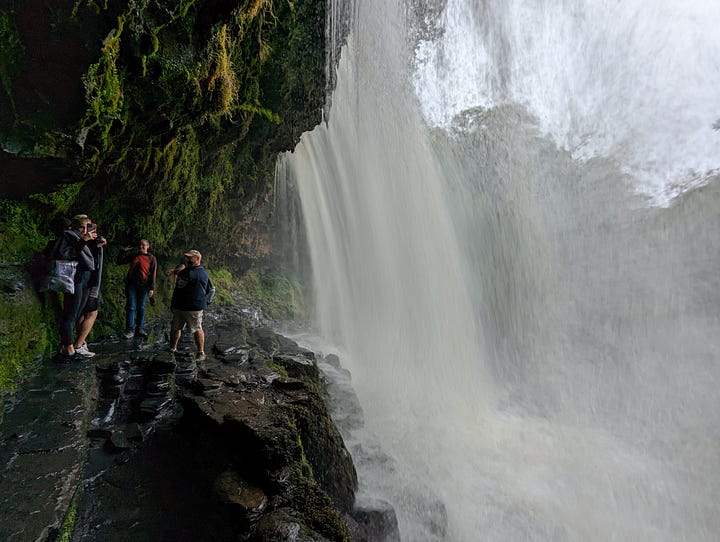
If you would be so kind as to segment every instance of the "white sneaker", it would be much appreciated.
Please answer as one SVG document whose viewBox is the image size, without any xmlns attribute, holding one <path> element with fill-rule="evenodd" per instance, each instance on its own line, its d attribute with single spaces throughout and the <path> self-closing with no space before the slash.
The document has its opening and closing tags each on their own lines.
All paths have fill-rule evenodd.
<svg viewBox="0 0 720 542">
<path fill-rule="evenodd" d="M 75 349 L 76 354 L 89 358 L 93 357 L 97 354 L 88 350 L 87 342 L 83 344 L 83 345 Z"/>
<path fill-rule="evenodd" d="M 135 335 L 136 334 L 132 331 L 128 331 L 124 333 L 123 337 L 127 339 L 133 338 Z"/>
</svg>

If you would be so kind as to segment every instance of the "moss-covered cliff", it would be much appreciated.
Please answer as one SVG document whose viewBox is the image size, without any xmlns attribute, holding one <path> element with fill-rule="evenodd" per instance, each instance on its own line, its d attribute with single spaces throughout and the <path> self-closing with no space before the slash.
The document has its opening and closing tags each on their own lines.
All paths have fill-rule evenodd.
<svg viewBox="0 0 720 542">
<path fill-rule="evenodd" d="M 105 2 L 81 1 L 53 10 L 40 1 L 14 0 L 0 12 L 0 32 L 4 37 L 0 57 L 0 112 L 0 139 L 2 143 L 3 197 L 22 197 L 64 189 L 62 209 L 50 196 L 34 199 L 46 217 L 82 209 L 98 219 L 106 235 L 116 240 L 135 239 L 139 234 L 153 239 L 156 249 L 166 249 L 200 239 L 226 259 L 244 253 L 238 242 L 237 215 L 252 196 L 265 192 L 272 179 L 275 153 L 292 148 L 301 133 L 319 121 L 324 94 L 324 1 L 318 0 L 294 3 L 287 0 L 206 0 Z"/>
<path fill-rule="evenodd" d="M 236 272 L 272 270 L 271 190 L 276 153 L 293 148 L 301 133 L 318 123 L 325 93 L 324 58 L 325 0 L 147 0 L 107 1 L 81 0 L 51 4 L 38 0 L 6 0 L 0 8 L 0 265 L 5 269 L 3 308 L 16 306 L 15 284 L 22 281 L 35 255 L 61 230 L 61 219 L 81 211 L 91 215 L 110 242 L 109 251 L 148 237 L 157 256 L 173 258 L 190 246 L 200 248 L 215 268 L 224 266 Z M 101 326 L 112 327 L 119 317 L 121 292 L 108 288 Z M 9 330 L 18 325 L 12 312 L 4 310 L 1 343 L 12 341 Z M 33 326 L 52 325 L 37 306 L 32 308 Z M 121 270 L 107 269 L 111 281 L 121 278 Z M 53 338 L 50 327 L 47 336 L 34 342 L 41 345 Z M 250 283 L 268 284 L 275 279 L 252 279 Z"/>
</svg>

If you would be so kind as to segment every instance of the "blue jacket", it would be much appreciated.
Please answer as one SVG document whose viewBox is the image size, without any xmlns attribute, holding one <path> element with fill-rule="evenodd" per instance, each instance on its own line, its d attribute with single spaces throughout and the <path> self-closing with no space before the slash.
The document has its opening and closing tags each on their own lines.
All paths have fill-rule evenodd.
<svg viewBox="0 0 720 542">
<path fill-rule="evenodd" d="M 200 266 L 193 267 L 187 267 L 178 273 L 176 277 L 176 281 L 171 302 L 171 309 L 175 310 L 196 311 L 205 309 L 214 296 L 215 290 L 204 267 Z"/>
</svg>

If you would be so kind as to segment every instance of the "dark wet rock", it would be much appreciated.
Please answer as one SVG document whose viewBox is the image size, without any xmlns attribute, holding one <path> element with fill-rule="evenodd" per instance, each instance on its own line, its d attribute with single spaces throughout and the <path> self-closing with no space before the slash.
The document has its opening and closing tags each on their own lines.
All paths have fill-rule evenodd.
<svg viewBox="0 0 720 542">
<path fill-rule="evenodd" d="M 340 361 L 338 356 L 334 354 L 328 354 L 322 358 L 322 361 L 337 369 L 341 368 L 340 367 Z"/>
<path fill-rule="evenodd" d="M 161 359 L 153 359 L 148 362 L 146 370 L 148 374 L 163 375 L 170 374 L 175 371 L 176 365 L 174 361 L 172 361 Z"/>
<path fill-rule="evenodd" d="M 85 418 L 88 410 L 83 407 L 91 400 L 91 388 L 85 385 L 86 375 L 82 365 L 62 366 L 47 364 L 17 392 L 11 403 L 6 404 L 0 430 L 0 524 L 0 540 L 44 540 L 59 528 L 81 478 L 87 440 Z"/>
<path fill-rule="evenodd" d="M 255 346 L 272 356 L 280 351 L 280 342 L 278 338 L 279 336 L 269 328 L 257 328 L 252 331 L 251 335 L 248 339 L 248 343 L 252 346 Z"/>
<path fill-rule="evenodd" d="M 101 362 L 86 374 L 93 385 L 85 408 L 76 411 L 92 420 L 93 429 L 82 431 L 82 421 L 62 420 L 86 440 L 88 459 L 82 478 L 86 481 L 78 502 L 75 541 L 126 541 L 128 536 L 151 540 L 245 540 L 350 541 L 346 520 L 353 507 L 357 476 L 349 454 L 329 414 L 322 379 L 313 354 L 268 329 L 245 333 L 238 332 L 230 321 L 224 321 L 225 335 L 216 336 L 208 325 L 205 342 L 212 354 L 198 370 L 191 338 L 184 337 L 183 352 L 174 355 L 146 349 L 128 352 L 95 349 Z M 72 386 L 55 386 L 52 394 L 34 394 L 40 406 L 58 394 L 72 393 Z M 15 448 L 26 455 L 42 453 L 40 441 L 33 442 L 34 451 L 21 447 L 31 441 L 24 435 Z M 7 461 L 22 463 L 20 453 Z M 128 348 L 123 341 L 116 349 Z M 247 335 L 247 343 L 237 339 Z"/>
<path fill-rule="evenodd" d="M 287 371 L 288 376 L 296 378 L 304 378 L 313 381 L 318 381 L 320 373 L 314 358 L 308 358 L 304 356 L 276 355 L 273 358 L 273 363 L 280 366 Z"/>
<path fill-rule="evenodd" d="M 96 365 L 95 368 L 96 373 L 100 376 L 111 375 L 117 375 L 120 371 L 120 364 L 116 362 L 104 366 Z"/>
<path fill-rule="evenodd" d="M 145 392 L 147 396 L 152 397 L 158 397 L 167 396 L 170 392 L 170 387 L 169 382 L 165 381 L 161 381 L 157 382 L 148 382 L 146 388 Z"/>
<path fill-rule="evenodd" d="M 139 424 L 137 423 L 129 423 L 125 425 L 124 433 L 126 438 L 130 441 L 144 441 L 144 434 Z"/>
<path fill-rule="evenodd" d="M 391 505 L 385 501 L 374 499 L 366 499 L 356 504 L 350 515 L 353 521 L 349 523 L 353 540 L 367 541 L 401 542 L 398 523 L 395 511 Z"/>
<path fill-rule="evenodd" d="M 111 428 L 93 428 L 86 431 L 86 436 L 89 438 L 102 439 L 106 439 L 110 438 L 113 432 Z"/>
<path fill-rule="evenodd" d="M 220 391 L 222 386 L 222 382 L 211 379 L 204 378 L 200 378 L 195 381 L 191 387 L 196 392 L 203 394 L 211 393 Z"/>
<path fill-rule="evenodd" d="M 166 396 L 161 397 L 149 397 L 143 400 L 142 401 L 139 406 L 139 410 L 138 414 L 140 414 L 142 418 L 155 417 L 166 407 L 170 406 L 172 399 Z"/>
<path fill-rule="evenodd" d="M 249 538 L 250 541 L 257 542 L 329 542 L 328 538 L 306 527 L 300 519 L 294 516 L 292 511 L 280 509 L 273 512 L 265 516 L 255 525 Z"/>
<path fill-rule="evenodd" d="M 197 368 L 195 363 L 186 363 L 188 364 L 177 365 L 175 371 L 175 376 L 189 374 L 193 373 Z"/>
<path fill-rule="evenodd" d="M 350 457 L 331 420 L 323 398 L 318 391 L 322 385 L 314 361 L 281 355 L 278 360 L 255 360 L 242 372 L 244 376 L 235 387 L 223 387 L 211 396 L 195 394 L 196 386 L 179 393 L 187 423 L 221 432 L 216 441 L 226 443 L 239 465 L 238 475 L 245 479 L 254 480 L 269 497 L 268 510 L 259 521 L 269 530 L 291 536 L 294 530 L 286 530 L 293 524 L 303 525 L 304 531 L 319 533 L 320 539 L 343 539 L 348 535 L 339 512 L 351 510 L 357 479 Z M 213 375 L 226 380 L 228 366 L 208 364 L 208 373 L 199 381 L 203 384 Z M 276 521 L 268 519 L 280 505 L 293 513 L 294 521 L 282 521 L 283 528 Z M 285 372 L 286 365 L 303 378 L 288 378 L 270 369 L 269 364 L 277 365 Z M 262 537 L 250 539 L 270 540 Z"/>
<path fill-rule="evenodd" d="M 236 355 L 246 355 L 250 348 L 241 338 L 236 338 L 225 335 L 220 337 L 219 337 L 212 347 L 212 351 L 218 356 L 225 357 Z"/>
<path fill-rule="evenodd" d="M 268 504 L 268 498 L 264 491 L 260 488 L 251 484 L 238 475 L 235 471 L 225 471 L 216 478 L 213 486 L 216 494 L 221 502 L 232 505 L 237 508 L 237 512 L 241 513 L 247 516 L 256 515 L 264 511 Z"/>
<path fill-rule="evenodd" d="M 327 364 L 323 364 L 323 373 L 326 377 L 325 379 L 327 392 L 330 398 L 330 403 L 333 414 L 333 418 L 341 431 L 349 431 L 361 428 L 364 424 L 364 418 L 362 408 L 351 384 L 351 377 L 349 371 L 341 367 L 336 368 L 332 365 Z"/>
<path fill-rule="evenodd" d="M 104 448 L 108 451 L 112 453 L 122 452 L 131 448 L 131 444 L 123 432 L 112 432 L 110 436 L 105 440 Z"/>
<path fill-rule="evenodd" d="M 298 390 L 306 388 L 307 384 L 302 380 L 291 378 L 287 378 L 280 376 L 272 380 L 271 384 L 274 388 L 288 390 Z"/>
<path fill-rule="evenodd" d="M 242 349 L 233 353 L 222 356 L 221 359 L 224 363 L 237 365 L 241 365 L 247 362 L 250 358 L 250 349 Z"/>
</svg>

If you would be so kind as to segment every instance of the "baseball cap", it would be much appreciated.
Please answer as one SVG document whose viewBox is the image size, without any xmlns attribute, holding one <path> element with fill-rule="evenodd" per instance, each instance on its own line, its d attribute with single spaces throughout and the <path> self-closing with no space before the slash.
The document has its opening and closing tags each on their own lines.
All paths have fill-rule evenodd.
<svg viewBox="0 0 720 542">
<path fill-rule="evenodd" d="M 195 257 L 202 258 L 202 256 L 200 252 L 197 250 L 193 249 L 188 251 L 184 254 L 184 256 L 191 257 Z"/>
</svg>

